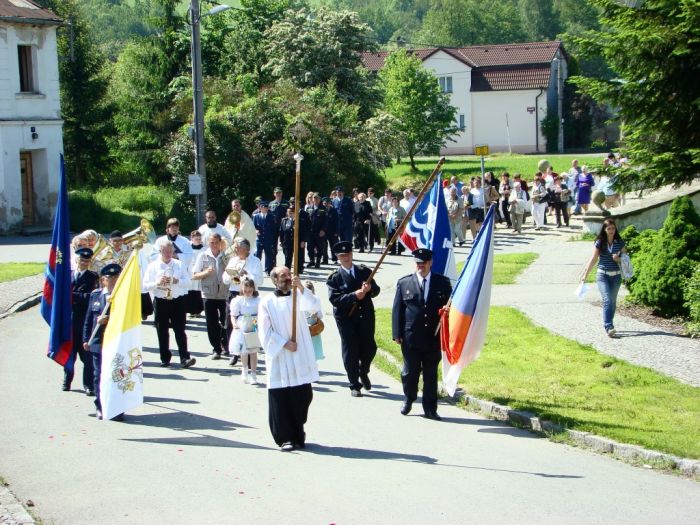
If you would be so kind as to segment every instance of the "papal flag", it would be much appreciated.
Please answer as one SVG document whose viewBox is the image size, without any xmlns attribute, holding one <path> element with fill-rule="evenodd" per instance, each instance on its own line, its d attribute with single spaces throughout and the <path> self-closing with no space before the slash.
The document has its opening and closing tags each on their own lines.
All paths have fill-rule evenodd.
<svg viewBox="0 0 700 525">
<path fill-rule="evenodd" d="M 118 415 L 143 404 L 143 369 L 141 327 L 141 283 L 138 250 L 134 250 L 121 274 L 112 293 L 109 320 L 104 333 L 102 349 L 102 366 L 100 382 L 100 397 L 104 420 L 108 420 Z"/>
<path fill-rule="evenodd" d="M 442 313 L 440 329 L 441 333 L 443 386 L 450 395 L 454 395 L 462 369 L 478 357 L 485 339 L 490 305 L 494 252 L 494 227 L 495 205 L 492 205 L 477 236 L 457 283 L 453 290 L 449 305 Z"/>
</svg>

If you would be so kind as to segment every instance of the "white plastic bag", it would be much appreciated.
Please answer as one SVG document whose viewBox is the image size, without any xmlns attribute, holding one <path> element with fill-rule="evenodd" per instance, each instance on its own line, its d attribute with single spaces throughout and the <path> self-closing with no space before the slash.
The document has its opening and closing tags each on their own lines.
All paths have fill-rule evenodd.
<svg viewBox="0 0 700 525">
<path fill-rule="evenodd" d="M 589 288 L 588 284 L 584 282 L 581 282 L 577 288 L 575 292 L 575 294 L 578 298 L 579 300 L 583 300 Z"/>
</svg>

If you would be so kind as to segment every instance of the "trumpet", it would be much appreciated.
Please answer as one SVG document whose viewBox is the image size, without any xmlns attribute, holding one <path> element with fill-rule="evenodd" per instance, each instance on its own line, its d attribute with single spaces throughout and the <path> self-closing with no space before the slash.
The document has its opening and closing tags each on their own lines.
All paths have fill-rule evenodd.
<svg viewBox="0 0 700 525">
<path fill-rule="evenodd" d="M 164 293 L 165 299 L 172 300 L 172 288 L 173 284 L 174 270 L 172 267 L 168 266 L 164 271 L 162 276 L 157 285 L 156 288 Z"/>
<path fill-rule="evenodd" d="M 228 265 L 225 270 L 227 274 L 231 277 L 231 279 L 234 284 L 240 284 L 243 271 L 246 261 L 244 260 L 238 260 L 235 265 L 229 268 Z"/>
</svg>

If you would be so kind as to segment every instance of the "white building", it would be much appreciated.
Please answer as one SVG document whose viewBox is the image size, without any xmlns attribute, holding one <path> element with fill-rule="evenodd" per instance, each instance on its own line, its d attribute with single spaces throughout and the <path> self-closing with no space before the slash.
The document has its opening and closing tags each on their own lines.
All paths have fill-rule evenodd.
<svg viewBox="0 0 700 525">
<path fill-rule="evenodd" d="M 63 150 L 59 89 L 59 77 L 56 32 L 61 23 L 56 15 L 28 0 L 0 0 L 0 150 L 2 154 L 0 161 L 0 231 L 16 230 L 33 226 L 47 226 L 51 224 L 56 204 L 60 169 L 60 154 Z"/>
<path fill-rule="evenodd" d="M 473 154 L 475 145 L 488 145 L 491 152 L 509 151 L 523 153 L 545 152 L 546 142 L 541 130 L 541 123 L 550 110 L 556 112 L 567 74 L 567 57 L 560 41 L 518 44 L 489 45 L 460 48 L 431 48 L 410 50 L 413 54 L 422 60 L 424 66 L 435 74 L 443 91 L 450 93 L 451 103 L 457 110 L 456 124 L 462 130 L 442 149 L 441 154 Z M 369 70 L 380 71 L 389 52 L 364 53 L 363 62 Z"/>
</svg>

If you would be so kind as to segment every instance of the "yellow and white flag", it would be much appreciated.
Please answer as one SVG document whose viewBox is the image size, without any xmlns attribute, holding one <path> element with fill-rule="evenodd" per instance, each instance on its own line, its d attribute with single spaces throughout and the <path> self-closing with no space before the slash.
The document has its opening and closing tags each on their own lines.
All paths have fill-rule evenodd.
<svg viewBox="0 0 700 525">
<path fill-rule="evenodd" d="M 100 381 L 100 397 L 104 420 L 109 420 L 119 414 L 143 404 L 143 370 L 141 324 L 141 280 L 137 249 L 130 257 L 117 282 L 111 297 L 111 304 L 108 321 L 103 339 L 102 352 L 102 365 Z"/>
</svg>

